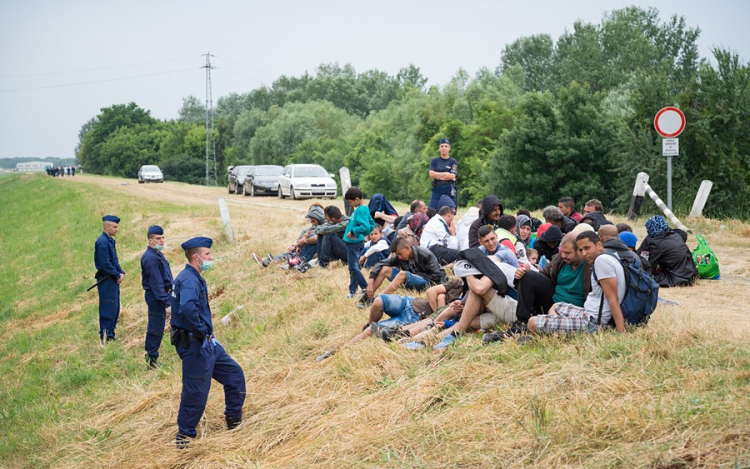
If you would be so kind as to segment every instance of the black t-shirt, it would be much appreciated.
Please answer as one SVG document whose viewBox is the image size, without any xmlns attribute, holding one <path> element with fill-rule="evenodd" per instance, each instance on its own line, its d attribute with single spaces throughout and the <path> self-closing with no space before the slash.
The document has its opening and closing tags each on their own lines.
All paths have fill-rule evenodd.
<svg viewBox="0 0 750 469">
<path fill-rule="evenodd" d="M 429 170 L 442 173 L 446 173 L 457 174 L 458 163 L 455 159 L 451 157 L 444 159 L 441 157 L 437 157 L 432 159 L 430 165 Z M 439 180 L 433 179 L 433 186 L 445 185 L 454 184 L 456 181 L 451 181 Z"/>
</svg>

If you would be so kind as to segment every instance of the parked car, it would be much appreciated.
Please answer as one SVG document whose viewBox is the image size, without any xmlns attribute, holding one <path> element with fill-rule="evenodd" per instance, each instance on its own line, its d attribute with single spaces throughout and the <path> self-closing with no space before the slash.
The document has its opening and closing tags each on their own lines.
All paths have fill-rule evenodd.
<svg viewBox="0 0 750 469">
<path fill-rule="evenodd" d="M 241 165 L 228 168 L 230 172 L 228 177 L 228 181 L 227 188 L 229 194 L 235 193 L 237 194 L 241 194 L 243 189 L 242 190 L 247 174 L 255 167 L 251 165 Z"/>
<path fill-rule="evenodd" d="M 139 183 L 152 182 L 156 182 L 163 183 L 164 179 L 163 174 L 159 167 L 155 165 L 142 165 L 139 170 L 137 177 Z"/>
<path fill-rule="evenodd" d="M 278 177 L 283 173 L 283 167 L 274 165 L 260 165 L 255 167 L 246 175 L 242 190 L 243 195 L 247 196 L 249 195 L 254 197 L 257 194 L 276 194 L 278 191 Z"/>
<path fill-rule="evenodd" d="M 279 187 L 278 190 L 278 196 L 281 200 L 287 195 L 293 200 L 300 198 L 325 197 L 335 199 L 337 194 L 337 185 L 333 178 L 333 174 L 328 174 L 326 170 L 321 166 L 312 164 L 293 164 L 285 167 L 283 172 L 278 178 Z"/>
</svg>

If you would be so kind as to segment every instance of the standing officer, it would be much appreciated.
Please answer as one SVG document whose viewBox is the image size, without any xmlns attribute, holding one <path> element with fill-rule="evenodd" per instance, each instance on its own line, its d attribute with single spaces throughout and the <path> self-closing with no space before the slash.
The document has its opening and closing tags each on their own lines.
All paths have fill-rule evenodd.
<svg viewBox="0 0 750 469">
<path fill-rule="evenodd" d="M 429 177 L 433 179 L 432 184 L 433 185 L 429 207 L 439 211 L 439 201 L 441 196 L 445 195 L 449 196 L 457 207 L 457 193 L 456 184 L 458 163 L 454 158 L 450 157 L 450 142 L 445 138 L 441 138 L 439 146 L 440 156 L 432 159 L 429 168 Z"/>
<path fill-rule="evenodd" d="M 173 279 L 169 263 L 161 252 L 164 246 L 164 233 L 162 227 L 154 225 L 147 229 L 148 246 L 141 259 L 142 286 L 145 291 L 145 299 L 148 309 L 148 323 L 145 344 L 146 359 L 150 368 L 156 368 L 159 355 L 159 349 L 164 333 L 166 317 L 171 310 L 171 295 L 173 284 Z"/>
<path fill-rule="evenodd" d="M 120 218 L 112 215 L 107 215 L 102 218 L 103 224 L 103 232 L 95 242 L 94 260 L 97 271 L 95 277 L 98 282 L 100 331 L 99 332 L 100 339 L 106 342 L 115 341 L 115 331 L 120 309 L 120 286 L 125 273 L 119 265 L 116 249 L 116 241 L 112 238 L 117 234 Z"/>
<path fill-rule="evenodd" d="M 213 328 L 206 283 L 201 274 L 211 268 L 212 256 L 211 252 L 212 240 L 206 237 L 195 237 L 182 244 L 188 263 L 175 280 L 172 295 L 171 341 L 182 361 L 182 393 L 177 421 L 178 427 L 176 442 L 178 448 L 185 448 L 189 440 L 196 437 L 196 427 L 200 420 L 205 408 L 212 378 L 224 386 L 225 402 L 225 419 L 229 430 L 236 428 L 242 421 L 242 407 L 245 399 L 246 389 L 244 374 L 240 366 L 228 355 L 223 347 L 213 336 Z"/>
</svg>

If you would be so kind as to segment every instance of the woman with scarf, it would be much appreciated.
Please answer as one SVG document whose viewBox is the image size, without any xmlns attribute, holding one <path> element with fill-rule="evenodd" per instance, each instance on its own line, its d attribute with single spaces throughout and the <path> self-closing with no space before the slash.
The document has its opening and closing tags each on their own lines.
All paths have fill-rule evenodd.
<svg viewBox="0 0 750 469">
<path fill-rule="evenodd" d="M 410 246 L 420 246 L 420 238 L 424 227 L 430 219 L 423 213 L 416 213 L 408 218 L 407 227 L 406 227 L 398 231 L 397 237 L 400 237 L 405 239 Z"/>
<path fill-rule="evenodd" d="M 665 218 L 659 214 L 649 218 L 645 223 L 648 235 L 641 244 L 637 253 L 647 259 L 651 265 L 653 279 L 662 287 L 688 286 L 693 284 L 699 276 L 690 251 L 685 242 L 687 235 L 677 230 L 670 229 Z"/>
</svg>

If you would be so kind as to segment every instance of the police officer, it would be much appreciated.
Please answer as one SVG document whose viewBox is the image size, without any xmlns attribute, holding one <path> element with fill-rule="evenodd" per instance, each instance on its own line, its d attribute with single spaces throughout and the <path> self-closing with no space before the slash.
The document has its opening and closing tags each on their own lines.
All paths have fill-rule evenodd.
<svg viewBox="0 0 750 469">
<path fill-rule="evenodd" d="M 450 156 L 450 143 L 447 138 L 442 138 L 439 143 L 439 148 L 440 156 L 432 159 L 429 168 L 429 176 L 432 180 L 433 185 L 429 207 L 439 211 L 439 200 L 444 195 L 450 197 L 456 207 L 457 205 L 457 192 L 456 185 L 458 164 L 456 160 Z"/>
<path fill-rule="evenodd" d="M 213 337 L 213 327 L 206 283 L 200 273 L 210 269 L 212 264 L 211 238 L 197 237 L 182 243 L 188 263 L 175 280 L 172 294 L 171 341 L 182 361 L 182 392 L 177 421 L 178 427 L 176 442 L 178 448 L 185 448 L 189 440 L 196 437 L 196 427 L 200 420 L 205 408 L 212 378 L 224 386 L 225 402 L 225 419 L 229 430 L 236 428 L 242 421 L 242 408 L 245 398 L 246 388 L 243 370 L 226 352 L 222 345 Z"/>
<path fill-rule="evenodd" d="M 120 219 L 112 215 L 107 215 L 102 218 L 103 224 L 103 232 L 95 242 L 94 260 L 97 271 L 95 276 L 98 282 L 97 286 L 99 298 L 99 315 L 100 329 L 99 333 L 100 339 L 106 342 L 115 341 L 115 331 L 120 310 L 120 286 L 125 273 L 119 265 L 116 249 L 116 242 L 113 238 L 117 233 Z"/>
<path fill-rule="evenodd" d="M 141 258 L 142 287 L 145 291 L 145 299 L 148 309 L 148 323 L 145 344 L 146 359 L 150 368 L 156 368 L 159 355 L 159 349 L 164 333 L 166 317 L 171 310 L 171 295 L 173 279 L 169 263 L 161 252 L 164 247 L 164 232 L 160 226 L 155 225 L 148 228 L 147 234 L 148 246 Z"/>
</svg>

